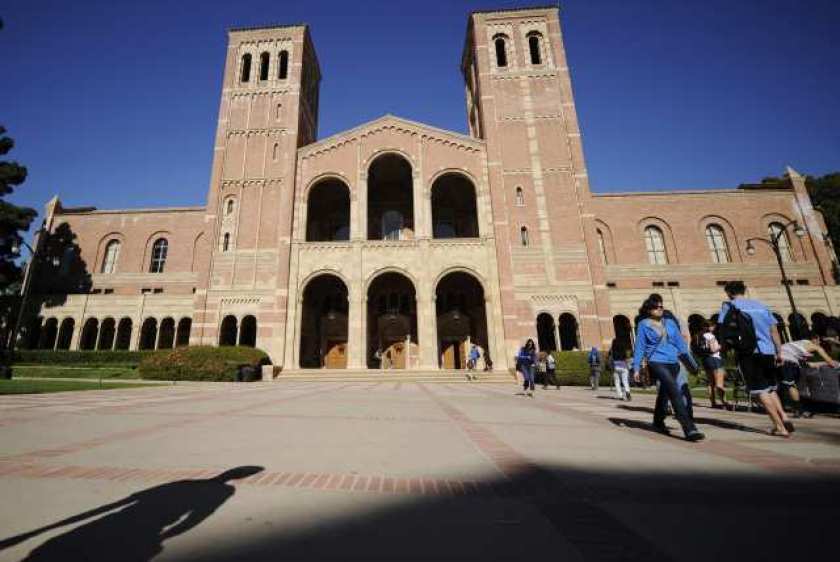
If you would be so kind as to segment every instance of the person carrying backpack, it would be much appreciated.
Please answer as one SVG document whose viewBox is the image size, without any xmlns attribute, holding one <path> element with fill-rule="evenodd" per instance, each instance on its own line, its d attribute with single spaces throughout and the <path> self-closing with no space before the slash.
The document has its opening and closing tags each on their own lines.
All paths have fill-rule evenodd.
<svg viewBox="0 0 840 562">
<path fill-rule="evenodd" d="M 592 346 L 588 356 L 588 361 L 590 368 L 590 380 L 591 390 L 597 391 L 599 388 L 599 382 L 602 370 L 602 361 L 600 352 L 596 346 Z"/>
<path fill-rule="evenodd" d="M 745 298 L 746 286 L 742 281 L 730 281 L 723 287 L 730 301 L 723 302 L 718 318 L 720 337 L 725 347 L 735 352 L 738 364 L 750 391 L 750 396 L 759 400 L 773 423 L 770 434 L 788 438 L 795 429 L 785 413 L 777 392 L 777 367 L 783 363 L 781 352 L 782 344 L 776 326 L 777 322 L 767 307 L 759 301 Z"/>
<path fill-rule="evenodd" d="M 640 312 L 643 319 L 638 326 L 633 362 L 631 370 L 638 383 L 640 366 L 643 359 L 647 362 L 650 374 L 659 384 L 654 413 L 653 425 L 659 432 L 668 433 L 664 420 L 666 416 L 666 402 L 670 401 L 673 411 L 683 430 L 686 440 L 695 442 L 705 439 L 705 435 L 698 430 L 694 421 L 681 394 L 677 379 L 680 369 L 681 356 L 691 357 L 677 323 L 670 319 L 664 317 L 664 308 L 661 302 L 648 297 L 643 303 Z"/>
<path fill-rule="evenodd" d="M 723 361 L 720 353 L 721 347 L 713 331 L 714 325 L 711 321 L 704 321 L 702 329 L 695 334 L 692 339 L 692 352 L 699 357 L 707 376 L 711 406 L 713 408 L 731 409 L 725 397 L 725 377 L 726 373 L 723 367 Z"/>
</svg>

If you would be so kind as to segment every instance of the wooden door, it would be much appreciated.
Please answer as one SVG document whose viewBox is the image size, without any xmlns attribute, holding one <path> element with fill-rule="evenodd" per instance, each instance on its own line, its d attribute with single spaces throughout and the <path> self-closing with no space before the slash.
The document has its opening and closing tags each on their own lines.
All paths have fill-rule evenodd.
<svg viewBox="0 0 840 562">
<path fill-rule="evenodd" d="M 392 368 L 397 369 L 406 369 L 406 358 L 407 352 L 406 345 L 401 342 L 392 344 L 391 349 Z"/>
<path fill-rule="evenodd" d="M 442 352 L 442 369 L 455 369 L 456 347 L 454 342 L 447 342 L 443 341 L 442 344 L 443 351 Z"/>
<path fill-rule="evenodd" d="M 327 344 L 327 351 L 324 362 L 326 368 L 333 369 L 344 369 L 347 365 L 347 344 L 342 341 L 329 341 Z"/>
</svg>

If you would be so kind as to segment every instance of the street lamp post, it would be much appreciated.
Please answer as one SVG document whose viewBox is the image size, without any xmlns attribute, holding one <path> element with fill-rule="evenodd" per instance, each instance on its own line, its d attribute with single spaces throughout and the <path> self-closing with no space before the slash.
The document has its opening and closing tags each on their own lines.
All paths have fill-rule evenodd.
<svg viewBox="0 0 840 562">
<path fill-rule="evenodd" d="M 752 257 L 756 252 L 756 248 L 753 242 L 764 242 L 770 246 L 776 258 L 781 273 L 782 283 L 784 285 L 791 309 L 794 321 L 797 325 L 795 329 L 799 330 L 799 314 L 794 301 L 790 281 L 787 277 L 779 244 L 779 240 L 786 234 L 788 228 L 793 227 L 793 231 L 796 236 L 800 238 L 804 237 L 806 233 L 805 229 L 795 220 L 791 220 L 785 224 L 774 234 L 768 238 L 756 237 L 747 240 L 746 253 Z"/>
</svg>

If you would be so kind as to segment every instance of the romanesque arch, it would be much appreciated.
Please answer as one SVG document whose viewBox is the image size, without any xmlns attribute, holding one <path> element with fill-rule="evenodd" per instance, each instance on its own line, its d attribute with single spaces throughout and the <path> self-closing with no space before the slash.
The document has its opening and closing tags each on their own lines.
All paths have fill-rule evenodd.
<svg viewBox="0 0 840 562">
<path fill-rule="evenodd" d="M 94 350 L 95 348 L 99 331 L 99 321 L 95 318 L 88 318 L 84 323 L 80 337 L 79 344 L 79 350 Z"/>
<path fill-rule="evenodd" d="M 131 339 L 133 323 L 131 319 L 132 318 L 124 317 L 118 323 L 116 337 L 114 348 L 118 350 L 128 350 L 131 345 Z"/>
<path fill-rule="evenodd" d="M 410 163 L 401 155 L 389 152 L 375 158 L 368 168 L 367 199 L 368 240 L 393 240 L 410 239 L 414 237 L 413 171 Z"/>
<path fill-rule="evenodd" d="M 255 316 L 251 315 L 245 315 L 240 322 L 238 345 L 249 347 L 256 347 L 257 333 L 257 321 Z"/>
<path fill-rule="evenodd" d="M 56 344 L 56 349 L 66 350 L 70 349 L 73 337 L 73 333 L 75 328 L 75 320 L 72 318 L 66 318 L 61 321 Z"/>
<path fill-rule="evenodd" d="M 50 317 L 44 323 L 41 332 L 38 348 L 43 349 L 50 350 L 54 349 L 57 341 L 58 329 L 58 321 L 56 317 Z"/>
<path fill-rule="evenodd" d="M 238 321 L 236 317 L 232 315 L 228 315 L 224 317 L 220 326 L 219 335 L 219 346 L 234 346 L 237 344 L 238 332 Z"/>
<path fill-rule="evenodd" d="M 177 347 L 189 346 L 189 341 L 192 321 L 191 318 L 185 317 L 180 319 L 177 326 L 175 346 Z"/>
<path fill-rule="evenodd" d="M 551 314 L 544 312 L 537 315 L 536 323 L 538 346 L 540 351 L 548 352 L 557 350 L 556 326 L 554 319 Z"/>
<path fill-rule="evenodd" d="M 558 323 L 559 328 L 560 348 L 563 351 L 573 350 L 581 348 L 580 344 L 579 327 L 578 322 L 574 315 L 570 313 L 563 313 L 559 316 Z"/>
<path fill-rule="evenodd" d="M 344 241 L 350 239 L 350 191 L 348 186 L 343 182 L 335 178 L 325 178 L 314 184 L 308 191 L 306 218 L 306 241 Z"/>
<path fill-rule="evenodd" d="M 433 231 L 434 238 L 474 238 L 479 236 L 479 229 L 475 185 L 463 174 L 451 172 L 442 175 L 433 182 L 431 190 L 431 200 Z"/>
<path fill-rule="evenodd" d="M 175 339 L 175 323 L 174 319 L 170 317 L 165 317 L 160 323 L 157 345 L 157 349 L 169 349 L 173 348 Z"/>
<path fill-rule="evenodd" d="M 415 286 L 409 278 L 400 273 L 390 271 L 379 274 L 369 285 L 367 291 L 367 363 L 370 368 L 403 369 L 412 366 L 412 359 L 417 357 L 418 342 L 416 294 Z"/>
<path fill-rule="evenodd" d="M 301 368 L 346 368 L 348 357 L 348 287 L 338 276 L 330 274 L 320 274 L 310 280 L 306 285 L 303 295 L 300 338 L 299 361 Z"/>
<path fill-rule="evenodd" d="M 438 364 L 441 369 L 462 369 L 466 367 L 466 362 L 471 346 L 476 344 L 483 357 L 489 349 L 489 344 L 484 291 L 482 285 L 476 277 L 463 271 L 455 271 L 444 275 L 436 285 L 435 294 L 437 329 Z"/>
<path fill-rule="evenodd" d="M 139 344 L 139 349 L 144 350 L 150 350 L 155 349 L 158 327 L 157 319 L 149 317 L 142 323 Z"/>
<path fill-rule="evenodd" d="M 116 324 L 114 318 L 108 317 L 103 320 L 101 324 L 97 347 L 98 350 L 110 350 L 113 348 L 116 331 Z"/>
</svg>

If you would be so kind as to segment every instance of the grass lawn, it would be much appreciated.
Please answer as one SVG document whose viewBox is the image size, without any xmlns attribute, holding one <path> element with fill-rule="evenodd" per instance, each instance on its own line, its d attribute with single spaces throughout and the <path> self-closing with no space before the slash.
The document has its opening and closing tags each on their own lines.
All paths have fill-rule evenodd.
<svg viewBox="0 0 840 562">
<path fill-rule="evenodd" d="M 41 365 L 13 365 L 14 378 L 38 377 L 43 378 L 77 378 L 110 380 L 131 379 L 140 379 L 137 369 L 127 366 L 105 366 L 101 367 L 85 366 Z"/>
<path fill-rule="evenodd" d="M 68 391 L 109 389 L 126 388 L 133 388 L 147 386 L 159 386 L 157 385 L 116 383 L 114 382 L 104 382 L 100 385 L 98 381 L 89 381 L 39 380 L 14 379 L 10 380 L 0 380 L 0 395 L 5 394 L 25 394 L 59 392 Z"/>
</svg>

